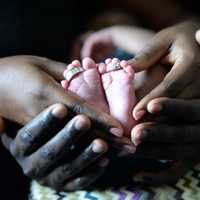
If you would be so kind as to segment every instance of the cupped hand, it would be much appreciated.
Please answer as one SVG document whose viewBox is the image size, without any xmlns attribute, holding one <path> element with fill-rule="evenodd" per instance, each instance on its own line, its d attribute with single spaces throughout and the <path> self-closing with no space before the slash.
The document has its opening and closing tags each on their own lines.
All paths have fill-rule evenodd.
<svg viewBox="0 0 200 200">
<path fill-rule="evenodd" d="M 149 119 L 145 122 L 139 124 L 133 129 L 132 134 L 132 140 L 138 147 L 136 151 L 136 154 L 151 158 L 172 160 L 177 162 L 173 163 L 169 169 L 163 171 L 157 172 L 141 172 L 135 175 L 135 179 L 144 182 L 151 184 L 159 184 L 174 183 L 190 169 L 194 164 L 199 162 L 200 146 L 199 148 L 200 139 L 199 135 L 200 127 L 200 99 L 189 100 L 165 98 L 162 98 L 158 98 L 153 100 L 148 103 L 147 108 L 150 113 L 153 111 L 154 115 Z"/>
<path fill-rule="evenodd" d="M 184 159 L 199 160 L 198 155 L 200 151 L 199 145 L 200 141 L 199 133 L 200 127 L 199 123 L 200 121 L 200 114 L 199 110 L 200 106 L 200 99 L 190 100 L 172 99 L 163 97 L 152 100 L 148 105 L 148 111 L 155 110 L 157 109 L 156 115 L 146 121 L 135 126 L 132 131 L 132 139 L 135 144 L 139 145 L 137 150 L 139 153 L 141 148 L 144 155 L 160 159 L 170 159 L 168 160 Z"/>
<path fill-rule="evenodd" d="M 13 139 L 9 138 L 6 134 L 2 134 L 1 137 L 3 143 L 14 157 L 22 168 L 25 175 L 36 180 L 40 183 L 58 190 L 62 190 L 69 191 L 84 188 L 94 182 L 97 178 L 103 174 L 109 161 L 105 155 L 108 149 L 108 144 L 97 136 L 94 140 L 91 139 L 80 148 L 80 139 L 82 145 L 84 138 L 88 138 L 91 133 L 91 122 L 88 117 L 82 115 L 78 115 L 70 119 L 67 108 L 61 104 L 56 104 L 47 108 L 17 132 L 17 136 Z M 85 168 L 88 170 L 84 172 Z"/>
<path fill-rule="evenodd" d="M 199 26 L 199 23 L 195 21 L 186 21 L 186 22 L 167 28 L 163 30 L 156 34 L 144 48 L 136 55 L 134 59 L 129 61 L 135 69 L 137 71 L 147 70 L 155 64 L 162 61 L 164 63 L 168 65 L 169 72 L 168 73 L 160 84 L 156 87 L 139 102 L 134 109 L 133 114 L 136 119 L 140 119 L 142 117 L 141 113 L 146 110 L 148 102 L 154 98 L 166 96 L 169 97 L 192 98 L 199 97 L 199 75 L 200 53 L 200 49 L 195 39 L 195 33 Z"/>
</svg>

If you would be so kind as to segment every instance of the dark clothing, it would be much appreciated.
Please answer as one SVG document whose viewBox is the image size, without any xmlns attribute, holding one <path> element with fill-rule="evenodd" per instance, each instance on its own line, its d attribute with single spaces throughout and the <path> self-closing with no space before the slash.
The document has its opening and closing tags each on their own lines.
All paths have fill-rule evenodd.
<svg viewBox="0 0 200 200">
<path fill-rule="evenodd" d="M 0 57 L 11 55 L 22 54 L 30 54 L 50 57 L 56 59 L 65 60 L 70 49 L 71 43 L 78 34 L 86 29 L 86 22 L 94 14 L 98 13 L 99 7 L 95 1 L 83 0 L 85 1 L 71 0 L 56 0 L 58 1 L 50 0 L 1 0 L 0 5 Z"/>
</svg>

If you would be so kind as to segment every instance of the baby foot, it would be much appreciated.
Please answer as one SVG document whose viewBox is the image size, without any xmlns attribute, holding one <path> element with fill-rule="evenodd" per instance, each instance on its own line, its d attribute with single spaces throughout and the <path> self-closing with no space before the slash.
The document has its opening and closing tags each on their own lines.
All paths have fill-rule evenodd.
<svg viewBox="0 0 200 200">
<path fill-rule="evenodd" d="M 74 60 L 72 63 L 67 66 L 67 70 L 65 70 L 64 74 L 65 80 L 61 82 L 64 88 L 73 92 L 82 98 L 87 102 L 99 109 L 100 111 L 107 112 L 107 114 L 109 110 L 107 104 L 103 90 L 102 84 L 101 82 L 101 78 L 95 63 L 92 59 L 88 58 L 84 58 L 82 62 L 82 67 L 81 64 L 78 60 Z M 67 76 L 67 71 L 72 69 L 76 70 L 78 68 L 83 70 L 69 80 L 66 80 L 70 78 L 68 77 Z"/>
<path fill-rule="evenodd" d="M 119 65 L 120 61 L 116 58 L 112 59 L 107 59 L 106 61 L 106 65 L 104 64 L 99 65 L 99 71 L 102 75 L 102 81 L 110 111 L 110 114 L 120 121 L 123 126 L 125 130 L 125 134 L 130 137 L 131 130 L 136 123 L 137 122 L 133 119 L 132 112 L 133 108 L 136 103 L 136 96 L 135 96 L 133 80 L 134 80 L 134 71 L 131 66 L 129 66 L 123 67 L 123 60 L 120 65 L 124 68 L 116 71 L 109 71 L 110 69 L 112 70 L 113 63 L 114 65 L 119 67 Z"/>
</svg>

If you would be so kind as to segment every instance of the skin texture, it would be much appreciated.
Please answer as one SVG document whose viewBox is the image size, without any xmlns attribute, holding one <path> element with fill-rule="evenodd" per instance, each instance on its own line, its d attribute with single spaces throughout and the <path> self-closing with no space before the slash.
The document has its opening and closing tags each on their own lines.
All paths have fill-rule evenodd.
<svg viewBox="0 0 200 200">
<path fill-rule="evenodd" d="M 62 74 L 65 68 L 65 64 L 50 60 L 50 59 L 33 56 L 14 56 L 0 59 L 0 114 L 5 118 L 13 121 L 21 125 L 25 124 L 31 120 L 45 108 L 55 103 L 59 102 L 68 107 L 68 111 L 70 114 L 69 120 L 76 116 L 78 114 L 83 114 L 84 112 L 86 118 L 90 117 L 94 129 L 95 125 L 103 130 L 100 134 L 95 131 L 94 138 L 99 138 L 99 134 L 104 140 L 99 141 L 100 144 L 105 144 L 105 140 L 118 148 L 123 149 L 124 144 L 132 145 L 130 141 L 125 138 L 118 140 L 116 136 L 109 134 L 111 128 L 115 127 L 120 127 L 119 123 L 110 116 L 104 113 L 97 111 L 89 105 L 82 99 L 75 95 L 64 90 L 59 83 L 62 79 Z M 31 145 L 35 145 L 38 149 L 41 146 L 32 134 L 40 135 L 39 137 L 47 144 L 51 144 L 56 143 L 57 153 L 59 154 L 64 147 L 63 145 L 66 144 L 72 145 L 73 141 L 75 142 L 79 135 L 75 134 L 69 144 L 67 138 L 63 144 L 63 137 L 59 137 L 52 143 L 49 141 L 50 137 L 46 140 L 42 133 L 46 131 L 46 125 L 50 127 L 53 125 L 51 117 L 43 119 L 40 115 L 38 125 L 37 122 L 38 119 L 25 126 L 25 133 L 24 129 L 18 132 L 16 138 L 10 147 L 7 145 L 8 149 L 19 163 L 27 176 L 43 181 L 46 175 L 45 174 L 47 163 L 51 166 L 52 161 L 53 159 L 56 163 L 54 154 L 48 153 L 54 150 L 54 145 L 47 146 L 48 151 L 44 150 L 43 153 L 46 158 L 42 159 L 40 150 L 36 153 L 31 152 Z M 77 186 L 71 184 L 72 190 L 90 184 L 85 180 L 89 180 L 85 176 L 90 176 L 90 173 L 82 173 L 82 178 L 80 182 L 75 181 Z M 46 178 L 44 184 L 55 188 L 58 180 L 57 173 L 54 176 L 55 181 L 50 181 L 51 178 Z M 86 163 L 90 164 L 97 159 L 91 154 L 86 152 L 88 159 Z M 98 176 L 95 170 L 99 170 L 97 162 L 92 170 L 93 176 Z M 83 163 L 76 168 L 75 174 L 83 169 L 80 166 L 84 166 Z M 10 140 L 4 138 L 4 144 L 9 143 Z M 52 165 L 52 170 L 56 170 L 56 166 Z M 80 133 L 85 132 L 84 129 L 79 131 Z M 69 163 L 74 161 L 69 159 L 68 162 Z M 59 131 L 51 133 L 54 135 Z M 16 134 L 12 133 L 13 137 Z M 69 178 L 67 176 L 62 178 Z M 103 174 L 103 170 L 100 170 Z"/>
<path fill-rule="evenodd" d="M 101 68 L 102 80 L 103 87 L 109 107 L 110 114 L 116 118 L 121 123 L 124 128 L 125 132 L 124 132 L 127 137 L 130 137 L 131 128 L 134 126 L 136 121 L 133 118 L 131 113 L 133 108 L 136 103 L 136 99 L 133 80 L 134 82 L 134 71 L 131 67 L 131 66 L 124 68 L 120 70 L 109 72 L 108 70 L 108 66 L 113 63 L 117 63 L 121 62 L 116 58 L 111 59 L 107 59 L 106 61 L 106 65 L 104 65 L 104 70 L 103 67 Z"/>
<path fill-rule="evenodd" d="M 194 21 L 188 21 L 177 25 L 167 28 L 156 34 L 142 50 L 136 54 L 135 58 L 129 62 L 134 68 L 137 71 L 147 70 L 155 64 L 163 60 L 163 62 L 171 66 L 172 66 L 169 72 L 160 84 L 156 87 L 138 103 L 134 109 L 133 115 L 136 119 L 140 119 L 143 116 L 138 116 L 138 113 L 142 110 L 146 110 L 146 107 L 149 101 L 155 98 L 164 96 L 171 97 L 190 98 L 194 98 L 199 96 L 198 88 L 199 84 L 199 80 L 198 75 L 199 75 L 200 51 L 199 47 L 196 42 L 194 36 L 199 24 Z"/>
<path fill-rule="evenodd" d="M 139 128 L 137 127 L 133 130 L 132 135 L 134 139 L 134 142 L 139 143 L 143 140 L 147 142 L 149 141 L 158 146 L 160 143 L 165 142 L 167 147 L 168 145 L 167 151 L 162 149 L 154 148 L 150 153 L 149 150 L 150 146 L 146 148 L 140 148 L 140 153 L 147 154 L 151 157 L 157 155 L 161 157 L 168 155 L 169 158 L 169 152 L 171 152 L 171 158 L 173 154 L 177 158 L 184 158 L 184 161 L 179 161 L 172 165 L 169 169 L 159 172 L 154 173 L 145 171 L 134 175 L 134 180 L 140 182 L 144 182 L 151 185 L 154 184 L 158 185 L 168 183 L 175 183 L 181 176 L 187 172 L 189 168 L 199 161 L 199 137 L 197 133 L 199 132 L 199 124 L 200 116 L 199 109 L 200 103 L 198 99 L 191 100 L 187 100 L 164 98 L 157 98 L 149 102 L 147 106 L 148 112 L 161 115 L 162 120 L 162 124 L 157 123 L 153 122 L 141 124 Z M 195 33 L 196 42 L 200 45 L 200 30 Z M 173 120 L 177 123 L 172 125 L 164 123 L 167 121 L 171 121 Z M 197 81 L 194 88 L 194 92 L 198 92 L 197 87 L 198 89 Z M 185 158 L 189 158 L 190 160 L 185 161 Z M 159 129 L 162 129 L 162 133 L 161 135 Z M 178 110 L 180 112 L 174 112 L 174 110 Z M 139 132 L 136 132 L 138 128 Z M 181 121 L 185 124 L 180 123 Z"/>
<path fill-rule="evenodd" d="M 190 167 L 199 162 L 199 156 L 198 156 L 200 152 L 199 143 L 200 142 L 198 133 L 200 128 L 200 113 L 199 111 L 200 103 L 199 99 L 189 100 L 176 99 L 166 98 L 158 98 L 151 101 L 148 105 L 148 110 L 152 112 L 152 108 L 158 107 L 156 112 L 154 108 L 155 118 L 152 114 L 152 118 L 146 122 L 138 125 L 133 129 L 132 133 L 132 137 L 137 141 L 138 147 L 136 151 L 136 154 L 145 156 L 151 158 L 156 158 L 174 160 L 178 160 L 170 169 L 163 171 L 159 173 L 145 172 L 140 173 L 135 175 L 136 179 L 138 178 L 139 181 L 144 181 L 151 184 L 175 183 L 183 174 L 187 172 Z M 156 116 L 159 116 L 159 120 L 156 119 Z M 162 130 L 162 133 L 159 131 Z M 141 143 L 139 142 L 144 141 Z"/>
<path fill-rule="evenodd" d="M 42 184 L 58 190 L 62 190 L 69 191 L 87 186 L 97 179 L 104 171 L 109 161 L 104 157 L 103 159 L 102 156 L 108 149 L 107 143 L 100 139 L 96 139 L 90 143 L 88 147 L 83 148 L 80 155 L 73 156 L 72 146 L 77 144 L 81 136 L 88 134 L 91 126 L 91 122 L 88 117 L 82 115 L 78 115 L 75 117 L 66 121 L 68 114 L 67 108 L 61 104 L 56 104 L 49 107 L 24 126 L 23 128 L 19 130 L 15 139 L 8 138 L 4 133 L 2 136 L 3 143 L 21 166 L 25 175 L 40 182 Z M 92 163 L 95 163 L 87 173 L 80 175 L 81 172 Z M 76 146 L 74 150 L 76 150 Z"/>
<path fill-rule="evenodd" d="M 93 60 L 89 58 L 85 58 L 84 60 L 83 58 L 82 64 L 77 60 L 75 60 L 70 64 L 67 66 L 67 70 L 66 71 L 74 68 L 75 67 L 82 67 L 85 71 L 80 73 L 79 74 L 72 78 L 72 79 L 69 83 L 67 80 L 64 82 L 68 84 L 64 88 L 76 94 L 82 98 L 87 102 L 99 109 L 101 111 L 106 113 L 110 113 L 107 111 L 109 110 L 107 105 L 102 86 L 101 79 L 100 75 L 96 66 L 96 64 Z"/>
</svg>

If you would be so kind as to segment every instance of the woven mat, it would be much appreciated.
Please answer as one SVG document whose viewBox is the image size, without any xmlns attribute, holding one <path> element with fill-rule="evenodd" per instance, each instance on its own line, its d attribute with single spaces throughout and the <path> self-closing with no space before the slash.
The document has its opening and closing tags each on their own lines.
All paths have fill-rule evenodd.
<svg viewBox="0 0 200 200">
<path fill-rule="evenodd" d="M 161 187 L 135 187 L 109 188 L 105 190 L 97 190 L 87 191 L 83 190 L 74 192 L 67 193 L 63 192 L 57 192 L 49 188 L 41 186 L 35 181 L 32 182 L 31 187 L 31 193 L 29 199 L 32 200 L 147 200 L 151 199 L 168 200 L 178 199 L 181 200 L 200 200 L 200 165 L 198 165 L 193 168 L 173 186 L 166 185 Z"/>
</svg>

